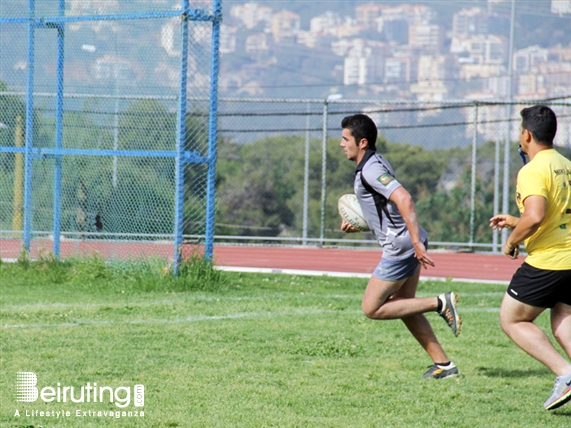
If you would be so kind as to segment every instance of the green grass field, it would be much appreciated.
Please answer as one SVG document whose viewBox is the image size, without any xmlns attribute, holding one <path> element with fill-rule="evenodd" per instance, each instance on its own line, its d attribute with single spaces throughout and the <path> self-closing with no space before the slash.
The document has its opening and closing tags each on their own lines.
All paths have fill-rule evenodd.
<svg viewBox="0 0 571 428">
<path fill-rule="evenodd" d="M 108 266 L 100 260 L 60 263 L 48 260 L 32 263 L 25 261 L 13 264 L 0 263 L 1 331 L 0 426 L 5 427 L 531 427 L 571 427 L 571 404 L 549 413 L 541 406 L 550 393 L 555 376 L 516 347 L 499 329 L 498 310 L 505 286 L 467 283 L 422 282 L 418 294 L 426 297 L 451 289 L 458 291 L 464 325 L 462 335 L 457 339 L 436 313 L 427 314 L 443 346 L 460 370 L 459 377 L 440 380 L 423 380 L 422 375 L 431 362 L 400 321 L 377 322 L 364 318 L 359 307 L 366 280 L 356 279 L 210 272 L 207 268 L 190 265 L 176 281 L 157 263 Z M 144 416 L 97 416 L 97 412 L 124 411 L 113 402 L 16 402 L 16 372 L 36 372 L 39 389 L 48 386 L 82 386 L 95 383 L 113 388 L 145 385 L 144 407 L 128 406 L 125 411 L 144 411 Z M 45 412 L 70 411 L 70 417 L 26 416 Z M 544 313 L 537 322 L 547 330 L 548 315 Z"/>
</svg>

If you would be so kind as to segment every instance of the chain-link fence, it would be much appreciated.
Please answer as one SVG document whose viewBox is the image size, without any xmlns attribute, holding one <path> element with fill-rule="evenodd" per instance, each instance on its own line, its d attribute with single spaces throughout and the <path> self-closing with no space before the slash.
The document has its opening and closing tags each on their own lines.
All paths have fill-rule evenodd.
<svg viewBox="0 0 571 428">
<path fill-rule="evenodd" d="M 218 54 L 221 13 L 220 0 L 182 0 L 163 2 L 151 1 L 16 0 L 0 5 L 0 37 L 2 44 L 0 67 L 0 224 L 2 257 L 14 257 L 23 249 L 35 256 L 43 249 L 54 252 L 56 256 L 96 251 L 107 257 L 158 254 L 179 259 L 184 234 L 199 237 L 206 245 L 206 255 L 211 254 L 214 218 L 214 183 L 215 175 Z M 192 97 L 203 101 L 188 101 Z"/>
<path fill-rule="evenodd" d="M 537 102 L 551 105 L 558 116 L 559 127 L 555 143 L 568 157 L 571 153 L 571 101 L 567 99 L 521 102 L 496 102 L 446 101 L 435 103 L 403 101 L 346 100 L 334 96 L 326 100 L 221 99 L 219 122 L 220 133 L 218 170 L 216 242 L 282 243 L 314 245 L 372 245 L 372 234 L 346 235 L 339 230 L 340 222 L 336 207 L 338 198 L 345 193 L 352 193 L 354 163 L 346 160 L 340 147 L 341 121 L 344 116 L 360 112 L 370 115 L 378 125 L 380 137 L 377 147 L 391 162 L 399 179 L 414 197 L 421 223 L 429 232 L 431 243 L 444 247 L 461 247 L 476 250 L 499 250 L 500 237 L 488 227 L 488 220 L 495 213 L 508 211 L 515 214 L 515 179 L 522 162 L 517 152 L 520 109 Z"/>
<path fill-rule="evenodd" d="M 95 251 L 105 256 L 161 255 L 176 258 L 184 242 L 206 243 L 208 255 L 214 242 L 326 245 L 371 245 L 371 234 L 347 235 L 340 232 L 336 203 L 341 194 L 352 192 L 353 163 L 346 160 L 339 146 L 341 118 L 364 111 L 376 121 L 380 130 L 379 149 L 393 165 L 399 178 L 415 199 L 421 223 L 429 231 L 432 244 L 498 250 L 499 237 L 488 228 L 488 218 L 498 211 L 516 212 L 512 198 L 516 174 L 521 164 L 516 150 L 520 108 L 536 102 L 478 102 L 455 100 L 436 102 L 350 100 L 331 95 L 327 100 L 279 99 L 217 99 L 219 4 L 218 0 L 138 1 L 135 6 L 128 2 L 44 1 L 19 0 L 0 5 L 0 37 L 2 41 L 0 80 L 0 256 L 16 258 L 22 247 L 35 255 L 42 249 L 64 255 Z M 542 101 L 552 106 L 560 119 L 556 145 L 569 156 L 571 99 Z"/>
</svg>

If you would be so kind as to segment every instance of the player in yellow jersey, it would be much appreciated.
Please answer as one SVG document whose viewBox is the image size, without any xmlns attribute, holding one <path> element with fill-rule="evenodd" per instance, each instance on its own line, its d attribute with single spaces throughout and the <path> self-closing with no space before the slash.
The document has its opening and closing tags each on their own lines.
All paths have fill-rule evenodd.
<svg viewBox="0 0 571 428">
<path fill-rule="evenodd" d="M 547 106 L 538 105 L 521 110 L 522 119 L 519 138 L 521 151 L 530 157 L 530 162 L 518 172 L 516 200 L 521 216 L 517 218 L 507 214 L 497 215 L 490 219 L 490 227 L 500 230 L 505 227 L 513 229 L 504 246 L 504 253 L 513 258 L 517 258 L 519 245 L 523 242 L 529 255 L 514 275 L 502 302 L 500 313 L 500 322 L 503 330 L 520 348 L 552 370 L 556 377 L 552 394 L 544 404 L 545 409 L 552 410 L 571 400 L 571 340 L 571 162 L 553 149 L 553 142 L 557 128 L 557 120 L 554 112 Z M 567 355 L 567 360 L 556 350 L 545 333 L 533 321 L 547 308 L 551 309 L 551 327 L 555 337 Z"/>
</svg>

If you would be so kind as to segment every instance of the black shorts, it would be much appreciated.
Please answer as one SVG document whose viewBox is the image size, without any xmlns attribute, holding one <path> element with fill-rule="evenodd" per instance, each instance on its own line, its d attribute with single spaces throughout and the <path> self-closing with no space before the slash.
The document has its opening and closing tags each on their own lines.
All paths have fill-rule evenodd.
<svg viewBox="0 0 571 428">
<path fill-rule="evenodd" d="M 544 270 L 536 268 L 524 262 L 513 276 L 507 291 L 510 296 L 521 302 L 535 307 L 546 308 L 552 308 L 559 302 L 569 305 L 571 305 L 571 270 Z"/>
</svg>

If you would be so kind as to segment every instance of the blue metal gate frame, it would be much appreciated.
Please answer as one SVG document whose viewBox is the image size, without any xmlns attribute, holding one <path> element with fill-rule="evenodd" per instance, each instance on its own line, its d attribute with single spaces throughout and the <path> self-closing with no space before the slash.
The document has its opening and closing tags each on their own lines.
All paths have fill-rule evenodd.
<svg viewBox="0 0 571 428">
<path fill-rule="evenodd" d="M 213 0 L 213 12 L 209 13 L 201 9 L 190 8 L 190 0 L 182 0 L 182 10 L 139 13 L 98 15 L 93 16 L 65 16 L 65 0 L 58 0 L 58 15 L 49 17 L 35 17 L 35 0 L 28 0 L 28 16 L 17 18 L 0 18 L 0 25 L 15 23 L 28 25 L 26 116 L 25 148 L 0 147 L 0 153 L 25 153 L 24 203 L 23 212 L 24 225 L 24 250 L 29 252 L 30 248 L 32 228 L 32 158 L 50 156 L 55 159 L 54 188 L 53 251 L 56 258 L 60 256 L 62 156 L 69 155 L 96 156 L 133 156 L 174 158 L 176 175 L 175 196 L 174 246 L 175 274 L 178 273 L 182 255 L 183 234 L 184 170 L 186 164 L 207 164 L 207 201 L 206 206 L 205 259 L 212 260 L 213 253 L 215 200 L 215 181 L 217 146 L 218 88 L 220 29 L 222 17 L 222 0 Z M 65 24 L 76 22 L 181 17 L 181 44 L 180 83 L 178 109 L 176 147 L 176 151 L 120 150 L 86 150 L 62 148 L 63 132 L 64 66 L 64 56 Z M 188 30 L 189 21 L 212 22 L 212 33 L 210 83 L 208 152 L 206 158 L 195 151 L 185 151 L 187 102 Z M 35 148 L 33 138 L 34 112 L 34 46 L 36 29 L 56 29 L 58 33 L 57 42 L 56 111 L 55 148 Z"/>
</svg>

